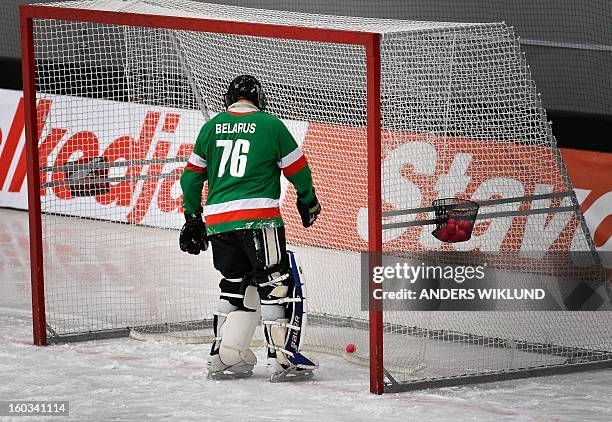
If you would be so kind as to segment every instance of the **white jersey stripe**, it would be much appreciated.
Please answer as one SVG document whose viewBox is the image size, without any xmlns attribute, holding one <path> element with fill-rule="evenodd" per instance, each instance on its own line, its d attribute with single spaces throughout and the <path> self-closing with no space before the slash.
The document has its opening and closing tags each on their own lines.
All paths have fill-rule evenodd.
<svg viewBox="0 0 612 422">
<path fill-rule="evenodd" d="M 188 162 L 193 165 L 202 168 L 206 168 L 207 166 L 207 162 L 203 158 L 192 152 L 191 156 L 189 158 Z"/>
<path fill-rule="evenodd" d="M 247 199 L 242 199 L 230 201 L 218 204 L 208 205 L 204 206 L 203 213 L 205 216 L 214 214 L 218 214 L 226 212 L 248 209 L 274 208 L 279 206 L 279 200 L 267 198 L 251 198 Z"/>
<path fill-rule="evenodd" d="M 280 168 L 285 168 L 292 164 L 298 160 L 303 156 L 302 150 L 298 147 L 290 153 L 283 157 L 277 163 Z"/>
</svg>

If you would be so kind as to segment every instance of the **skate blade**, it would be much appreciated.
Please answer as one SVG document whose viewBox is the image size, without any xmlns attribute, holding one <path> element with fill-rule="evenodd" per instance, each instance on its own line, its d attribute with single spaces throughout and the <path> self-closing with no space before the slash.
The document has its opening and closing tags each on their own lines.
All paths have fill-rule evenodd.
<svg viewBox="0 0 612 422">
<path fill-rule="evenodd" d="M 211 380 L 222 380 L 237 379 L 248 378 L 253 375 L 253 371 L 235 373 L 227 371 L 220 371 L 212 372 L 214 371 L 209 371 L 207 378 Z"/>
<path fill-rule="evenodd" d="M 270 381 L 274 383 L 285 382 L 294 382 L 308 380 L 312 379 L 314 377 L 314 373 L 312 369 L 287 368 L 287 369 L 276 373 L 271 376 Z"/>
</svg>

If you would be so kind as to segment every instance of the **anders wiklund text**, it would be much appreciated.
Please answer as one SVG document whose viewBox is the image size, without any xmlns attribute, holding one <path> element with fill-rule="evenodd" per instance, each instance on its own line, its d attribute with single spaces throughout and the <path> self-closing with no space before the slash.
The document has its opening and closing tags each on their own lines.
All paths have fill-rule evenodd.
<svg viewBox="0 0 612 422">
<path fill-rule="evenodd" d="M 437 289 L 425 289 L 421 290 L 403 289 L 392 291 L 385 291 L 382 289 L 375 289 L 373 293 L 374 299 L 407 300 L 471 300 L 475 299 L 482 300 L 543 300 L 545 297 L 545 290 L 536 288 L 532 289 L 525 289 L 483 288 L 478 289 L 468 288 L 439 288 Z"/>
<path fill-rule="evenodd" d="M 476 299 L 483 300 L 541 300 L 545 298 L 545 289 L 535 289 L 514 288 L 516 289 L 502 288 L 458 289 L 425 289 L 420 292 L 419 299 L 464 300 Z"/>
</svg>

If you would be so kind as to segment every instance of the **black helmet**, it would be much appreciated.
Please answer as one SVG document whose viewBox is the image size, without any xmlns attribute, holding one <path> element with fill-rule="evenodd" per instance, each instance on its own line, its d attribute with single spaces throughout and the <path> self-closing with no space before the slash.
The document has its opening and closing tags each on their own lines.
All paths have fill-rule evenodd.
<svg viewBox="0 0 612 422">
<path fill-rule="evenodd" d="M 224 100 L 226 107 L 228 107 L 240 99 L 245 99 L 249 100 L 261 110 L 265 110 L 266 106 L 266 99 L 261 85 L 255 77 L 248 75 L 242 75 L 235 78 L 229 85 L 227 92 L 224 96 Z"/>
</svg>

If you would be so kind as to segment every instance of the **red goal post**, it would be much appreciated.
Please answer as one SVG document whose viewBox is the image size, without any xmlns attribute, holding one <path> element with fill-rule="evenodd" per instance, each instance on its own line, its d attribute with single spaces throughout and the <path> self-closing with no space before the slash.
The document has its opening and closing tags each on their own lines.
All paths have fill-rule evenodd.
<svg viewBox="0 0 612 422">
<path fill-rule="evenodd" d="M 371 269 L 378 264 L 382 250 L 381 162 L 381 107 L 380 34 L 367 32 L 226 21 L 206 19 L 91 10 L 85 11 L 77 9 L 48 6 L 20 5 L 20 21 L 23 81 L 27 159 L 32 300 L 34 344 L 46 346 L 46 327 L 40 189 L 41 184 L 39 171 L 37 118 L 33 23 L 33 19 L 47 19 L 194 31 L 321 42 L 326 43 L 348 44 L 364 46 L 366 54 L 367 91 L 368 209 L 368 242 L 371 260 L 368 265 Z M 369 328 L 370 342 L 370 392 L 380 395 L 384 392 L 383 347 L 383 319 L 381 303 L 370 294 Z M 371 281 L 370 289 L 375 288 Z"/>
</svg>

